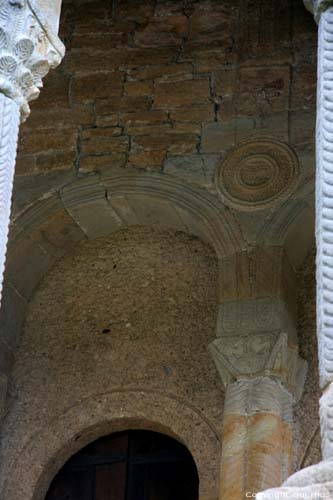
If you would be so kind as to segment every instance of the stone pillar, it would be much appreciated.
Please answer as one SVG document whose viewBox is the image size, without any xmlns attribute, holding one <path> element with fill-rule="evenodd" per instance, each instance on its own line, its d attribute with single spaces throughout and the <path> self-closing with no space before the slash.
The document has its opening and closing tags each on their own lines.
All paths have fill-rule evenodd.
<svg viewBox="0 0 333 500">
<path fill-rule="evenodd" d="M 253 494 L 265 488 L 279 485 L 291 473 L 292 415 L 292 405 L 300 397 L 305 377 L 306 363 L 299 358 L 297 349 L 288 346 L 288 337 L 286 333 L 262 333 L 230 338 L 218 338 L 209 346 L 226 389 L 222 443 L 220 500 L 243 500 L 247 494 Z"/>
<path fill-rule="evenodd" d="M 270 490 L 259 494 L 257 498 L 261 500 L 273 499 L 283 497 L 293 500 L 300 498 L 333 498 L 333 0 L 304 0 L 306 7 L 314 14 L 315 20 L 319 23 L 318 40 L 318 69 L 317 102 L 316 157 L 316 230 L 317 252 L 317 331 L 319 350 L 319 360 L 320 382 L 323 394 L 320 400 L 320 414 L 322 445 L 323 462 L 300 471 L 296 473 L 285 482 L 281 488 Z"/>
<path fill-rule="evenodd" d="M 61 0 L 0 0 L 0 301 L 1 295 L 10 213 L 13 179 L 14 175 L 19 123 L 25 120 L 29 113 L 29 101 L 37 98 L 42 86 L 42 78 L 48 73 L 49 69 L 57 66 L 61 61 L 64 54 L 64 47 L 57 35 L 60 14 Z M 5 397 L 6 385 L 2 376 L 0 367 L 0 415 Z"/>
</svg>

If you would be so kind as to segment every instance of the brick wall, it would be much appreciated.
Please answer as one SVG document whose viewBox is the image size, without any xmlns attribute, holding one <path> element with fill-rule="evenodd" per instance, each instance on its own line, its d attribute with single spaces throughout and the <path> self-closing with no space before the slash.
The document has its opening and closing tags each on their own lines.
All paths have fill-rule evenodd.
<svg viewBox="0 0 333 500">
<path fill-rule="evenodd" d="M 21 131 L 17 169 L 18 176 L 61 170 L 71 171 L 77 174 L 108 169 L 116 166 L 161 171 L 183 177 L 207 186 L 211 185 L 215 166 L 227 150 L 244 139 L 257 134 L 272 135 L 292 144 L 299 153 L 313 149 L 313 136 L 316 80 L 315 57 L 316 28 L 310 14 L 305 11 L 301 0 L 237 0 L 200 0 L 146 0 L 142 2 L 127 0 L 85 2 L 64 0 L 60 35 L 66 44 L 67 54 L 61 66 L 47 76 L 40 98 L 32 106 L 32 114 Z"/>
</svg>

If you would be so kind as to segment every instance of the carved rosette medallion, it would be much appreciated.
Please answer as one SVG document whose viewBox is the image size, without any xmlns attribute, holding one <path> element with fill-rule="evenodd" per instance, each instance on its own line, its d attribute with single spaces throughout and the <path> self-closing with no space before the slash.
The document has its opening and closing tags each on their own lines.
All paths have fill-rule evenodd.
<svg viewBox="0 0 333 500">
<path fill-rule="evenodd" d="M 224 202 L 237 209 L 258 209 L 268 206 L 287 197 L 294 189 L 298 176 L 298 159 L 288 145 L 270 138 L 261 138 L 254 140 L 248 141 L 237 146 L 228 153 L 217 172 L 216 181 L 217 188 Z"/>
<path fill-rule="evenodd" d="M 64 46 L 57 36 L 48 27 L 42 23 L 35 8 L 33 8 L 28 0 L 0 0 L 0 92 L 13 100 L 19 105 L 21 112 L 21 122 L 29 115 L 29 101 L 37 98 L 42 86 L 42 79 L 48 72 L 50 68 L 54 68 L 60 63 L 64 53 Z"/>
</svg>

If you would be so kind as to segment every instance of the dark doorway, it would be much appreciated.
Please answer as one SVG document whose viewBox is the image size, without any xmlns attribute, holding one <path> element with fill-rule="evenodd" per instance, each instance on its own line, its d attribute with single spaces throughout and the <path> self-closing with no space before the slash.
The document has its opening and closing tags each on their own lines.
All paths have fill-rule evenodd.
<svg viewBox="0 0 333 500">
<path fill-rule="evenodd" d="M 175 440 L 162 434 L 148 431 L 128 431 L 110 435 L 99 439 L 86 447 L 71 458 L 58 473 L 51 485 L 45 500 L 198 500 L 198 476 L 196 466 L 190 453 L 184 446 Z"/>
</svg>

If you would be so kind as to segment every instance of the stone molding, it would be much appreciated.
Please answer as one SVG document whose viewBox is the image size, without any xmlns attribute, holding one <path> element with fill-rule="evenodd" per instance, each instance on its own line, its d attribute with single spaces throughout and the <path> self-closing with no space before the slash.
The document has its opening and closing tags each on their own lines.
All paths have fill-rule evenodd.
<svg viewBox="0 0 333 500">
<path fill-rule="evenodd" d="M 42 9 L 38 9 L 27 0 L 0 0 L 0 91 L 19 105 L 21 113 L 21 121 L 25 120 L 29 114 L 29 101 L 37 98 L 40 92 L 39 90 L 42 86 L 42 78 L 53 68 L 60 64 L 65 51 L 64 46 L 50 26 L 43 23 L 41 16 Z"/>
<path fill-rule="evenodd" d="M 333 7 L 333 0 L 303 0 L 305 6 L 307 10 L 308 10 L 313 14 L 316 21 L 317 22 L 318 22 L 322 13 L 331 7 Z"/>
<path fill-rule="evenodd" d="M 223 383 L 226 387 L 231 383 L 238 380 L 264 376 L 273 378 L 281 382 L 293 396 L 296 402 L 300 400 L 304 386 L 307 366 L 306 362 L 300 358 L 296 347 L 288 346 L 288 337 L 286 333 L 282 332 L 264 332 L 236 338 L 232 337 L 228 338 L 224 337 L 219 338 L 213 341 L 209 347 L 215 362 Z"/>
</svg>

